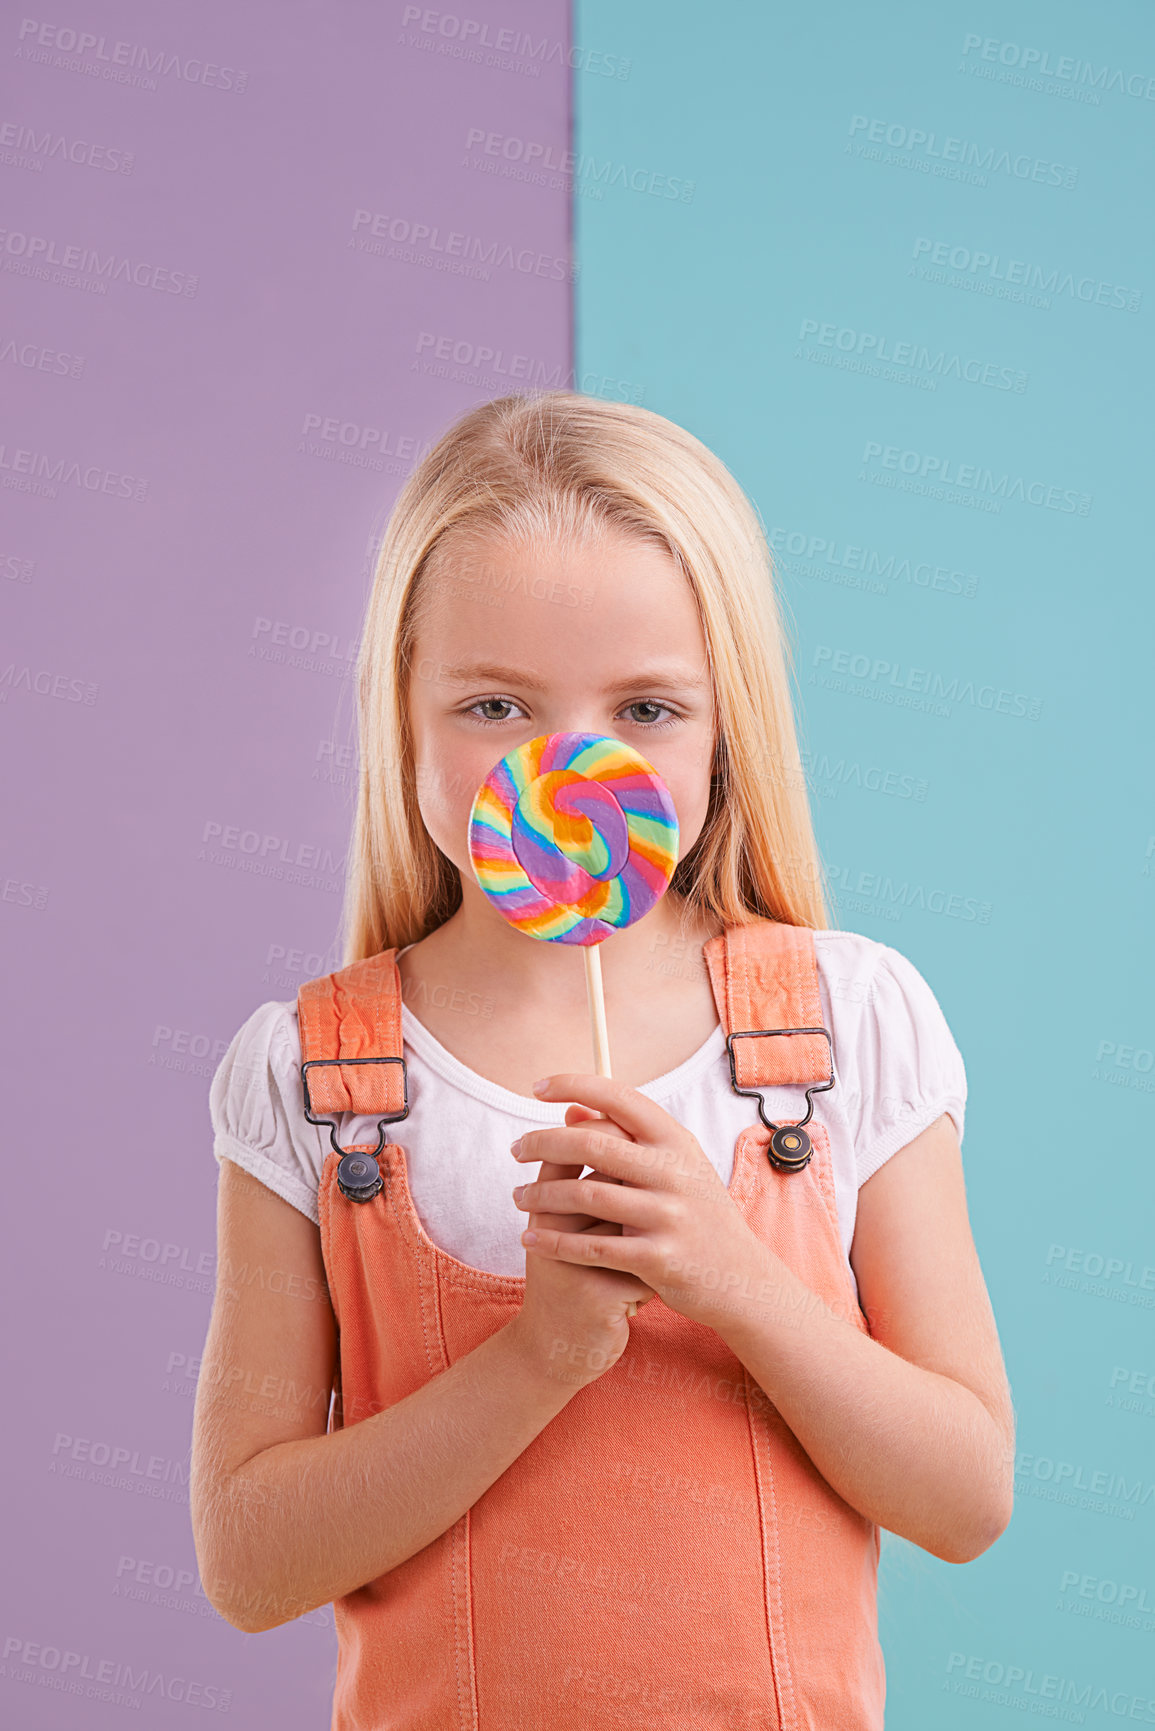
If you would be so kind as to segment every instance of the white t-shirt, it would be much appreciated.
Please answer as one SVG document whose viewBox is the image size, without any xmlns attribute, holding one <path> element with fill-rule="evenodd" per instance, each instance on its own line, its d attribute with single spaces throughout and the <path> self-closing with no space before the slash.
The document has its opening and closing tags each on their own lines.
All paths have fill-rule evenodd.
<svg viewBox="0 0 1155 1731">
<path fill-rule="evenodd" d="M 891 1156 L 947 1111 L 962 1141 L 967 1084 L 963 1060 L 932 990 L 912 963 L 891 947 L 857 933 L 821 929 L 814 933 L 823 1021 L 832 1038 L 836 1086 L 813 1096 L 815 1118 L 829 1134 L 841 1241 L 849 1262 L 859 1187 Z M 430 1240 L 462 1262 L 497 1274 L 524 1276 L 526 1251 L 519 1241 L 528 1217 L 512 1202 L 512 1188 L 527 1181 L 527 1169 L 510 1155 L 510 1144 L 528 1128 L 564 1125 L 565 1106 L 515 1094 L 467 1068 L 432 1036 L 402 1001 L 402 1032 L 409 1101 L 408 1117 L 387 1127 L 387 1139 L 403 1145 L 414 1208 Z M 210 1084 L 210 1107 L 216 1159 L 230 1158 L 317 1224 L 317 1193 L 324 1160 L 331 1149 L 328 1128 L 311 1125 L 304 1115 L 296 1000 L 262 1003 L 238 1030 Z M 737 1134 L 758 1121 L 757 1099 L 733 1093 L 721 1025 L 687 1061 L 638 1089 L 693 1134 L 725 1184 L 729 1183 Z M 806 1112 L 803 1088 L 784 1086 L 762 1090 L 771 1121 L 797 1121 Z M 337 1119 L 340 1144 L 377 1142 L 377 1119 L 344 1113 Z"/>
</svg>

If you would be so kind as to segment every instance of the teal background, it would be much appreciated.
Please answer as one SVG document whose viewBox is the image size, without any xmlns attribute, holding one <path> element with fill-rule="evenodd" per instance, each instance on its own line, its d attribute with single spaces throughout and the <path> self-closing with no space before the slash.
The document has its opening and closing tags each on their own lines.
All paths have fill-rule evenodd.
<svg viewBox="0 0 1155 1731">
<path fill-rule="evenodd" d="M 773 538 L 794 642 L 799 724 L 839 924 L 894 946 L 919 966 L 940 1000 L 966 1060 L 970 1090 L 964 1154 L 972 1223 L 1000 1328 L 1018 1415 L 1017 1504 L 1009 1529 L 981 1559 L 959 1568 L 887 1534 L 879 1593 L 892 1731 L 1018 1723 L 1024 1711 L 1078 1723 L 1155 1723 L 1155 1241 L 1151 1165 L 1155 1030 L 1151 995 L 1153 818 L 1149 513 L 1155 23 L 1145 4 L 737 6 L 714 12 L 676 0 L 579 0 L 574 41 L 630 61 L 628 79 L 575 78 L 576 369 L 686 426 L 720 454 L 755 501 Z M 904 474 L 864 455 L 873 444 L 1009 477 L 996 511 L 861 479 Z M 984 186 L 854 152 L 870 135 L 853 117 L 935 134 L 933 164 L 992 152 Z M 865 336 L 927 348 L 914 380 L 840 366 Z M 928 280 L 920 240 L 1000 259 L 953 282 Z M 1026 48 L 1035 68 L 1083 61 L 1100 83 L 1048 77 L 1042 90 L 1017 81 Z M 915 668 L 937 678 L 946 714 L 884 701 L 909 689 Z M 1015 476 L 1070 497 L 1084 508 L 1065 512 L 1013 498 Z M 1008 274 L 1034 276 L 1039 304 L 999 296 Z M 1043 163 L 1038 182 L 998 166 Z M 951 377 L 951 356 L 982 378 Z"/>
</svg>

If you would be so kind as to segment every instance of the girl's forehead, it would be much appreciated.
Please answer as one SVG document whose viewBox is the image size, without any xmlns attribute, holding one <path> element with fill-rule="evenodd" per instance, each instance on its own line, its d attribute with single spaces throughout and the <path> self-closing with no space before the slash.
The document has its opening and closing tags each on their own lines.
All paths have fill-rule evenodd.
<svg viewBox="0 0 1155 1731">
<path fill-rule="evenodd" d="M 457 599 L 434 610 L 416 638 L 416 662 L 438 664 L 440 679 L 455 683 L 517 684 L 528 690 L 554 688 L 560 680 L 608 694 L 642 682 L 655 689 L 681 690 L 709 684 L 708 656 L 698 616 L 693 604 L 684 610 L 661 604 L 661 596 L 631 596 L 621 605 L 583 606 L 581 595 L 555 591 L 547 597 L 505 596 L 502 606 Z"/>
<path fill-rule="evenodd" d="M 467 631 L 478 628 L 489 638 L 507 629 L 529 627 L 544 633 L 612 618 L 616 629 L 658 637 L 700 636 L 696 601 L 690 583 L 667 550 L 653 542 L 619 536 L 601 542 L 526 543 L 495 538 L 445 546 L 421 578 L 420 618 Z"/>
<path fill-rule="evenodd" d="M 636 699 L 643 684 L 654 694 L 682 694 L 688 700 L 713 684 L 696 596 L 689 581 L 663 545 L 638 538 L 612 534 L 592 541 L 524 541 L 493 535 L 483 537 L 447 536 L 422 580 L 429 578 L 416 620 L 414 664 L 446 695 L 462 696 L 466 687 L 502 687 L 553 694 L 562 686 L 575 695 Z"/>
<path fill-rule="evenodd" d="M 668 549 L 652 537 L 630 534 L 608 525 L 586 535 L 526 536 L 504 534 L 496 529 L 481 530 L 451 529 L 439 542 L 428 560 L 430 570 L 446 572 L 524 567 L 576 566 L 590 570 L 612 571 L 639 566 L 677 574 L 676 564 Z"/>
</svg>

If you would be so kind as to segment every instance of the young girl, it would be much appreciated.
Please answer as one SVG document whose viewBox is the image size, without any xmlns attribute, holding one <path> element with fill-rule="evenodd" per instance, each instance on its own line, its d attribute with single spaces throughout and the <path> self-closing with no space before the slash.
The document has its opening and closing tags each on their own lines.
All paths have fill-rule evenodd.
<svg viewBox="0 0 1155 1731">
<path fill-rule="evenodd" d="M 266 1631 L 333 1600 L 340 1643 L 333 1727 L 744 1726 L 879 1731 L 885 1692 L 875 1606 L 880 1527 L 954 1563 L 975 1559 L 1003 1532 L 1012 1510 L 1013 1412 L 994 1321 L 970 1231 L 959 1147 L 966 1089 L 962 1060 L 928 984 L 893 947 L 827 925 L 767 546 L 753 509 L 720 461 L 682 428 L 639 408 L 558 392 L 485 403 L 454 425 L 403 487 L 380 553 L 358 670 L 361 769 L 341 969 L 253 1012 L 235 1037 L 210 1090 L 219 1171 L 219 1281 L 197 1397 L 191 1509 L 203 1584 L 218 1612 L 242 1631 Z M 474 792 L 501 756 L 537 736 L 567 730 L 610 735 L 641 752 L 668 785 L 679 816 L 680 864 L 653 911 L 601 946 L 614 1079 L 594 1076 L 583 968 L 573 946 L 527 940 L 488 903 L 471 870 L 466 832 Z"/>
</svg>

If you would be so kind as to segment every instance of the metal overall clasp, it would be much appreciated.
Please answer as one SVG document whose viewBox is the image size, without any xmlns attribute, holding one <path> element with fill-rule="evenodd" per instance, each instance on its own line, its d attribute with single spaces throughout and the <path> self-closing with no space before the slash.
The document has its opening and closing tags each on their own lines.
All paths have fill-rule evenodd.
<svg viewBox="0 0 1155 1731">
<path fill-rule="evenodd" d="M 813 1112 L 812 1093 L 829 1090 L 835 1083 L 831 1036 L 824 1026 L 767 1030 L 744 1030 L 730 1034 L 725 1041 L 730 1063 L 733 1092 L 740 1095 L 757 1097 L 760 1121 L 772 1132 L 767 1152 L 770 1163 L 780 1170 L 794 1172 L 804 1168 L 812 1156 L 813 1144 L 804 1127 L 811 1119 Z M 735 1039 L 773 1035 L 805 1035 L 824 1035 L 830 1054 L 830 1081 L 806 1086 L 807 1111 L 804 1118 L 794 1125 L 777 1125 L 767 1118 L 763 1093 L 758 1088 L 743 1088 L 738 1085 L 733 1044 Z"/>
<path fill-rule="evenodd" d="M 309 1060 L 301 1065 L 305 1116 L 311 1124 L 329 1127 L 332 1147 L 342 1157 L 337 1169 L 338 1188 L 347 1199 L 356 1202 L 370 1201 L 383 1188 L 383 1182 L 377 1158 L 385 1147 L 385 1125 L 407 1117 L 408 1111 L 407 1074 L 403 1057 L 389 1057 L 349 1058 L 329 1060 Z M 378 1145 L 372 1152 L 343 1149 L 336 1139 L 336 1120 L 316 1117 L 312 1113 L 307 1071 L 320 1066 L 397 1063 L 402 1066 L 403 1106 L 399 1112 L 381 1117 L 378 1123 Z"/>
</svg>

